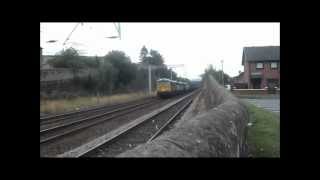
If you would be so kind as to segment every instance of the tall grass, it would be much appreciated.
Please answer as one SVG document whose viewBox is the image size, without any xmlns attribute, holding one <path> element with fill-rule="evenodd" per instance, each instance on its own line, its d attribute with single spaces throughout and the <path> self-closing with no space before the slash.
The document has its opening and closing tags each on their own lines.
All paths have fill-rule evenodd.
<svg viewBox="0 0 320 180">
<path fill-rule="evenodd" d="M 155 95 L 155 92 L 151 95 L 141 92 L 137 92 L 139 93 L 120 94 L 108 96 L 97 96 L 83 97 L 79 97 L 71 99 L 44 100 L 40 100 L 40 112 L 43 113 L 49 113 L 47 114 L 56 113 L 61 113 L 66 111 L 77 110 L 86 107 L 98 105 L 108 105 L 132 101 Z"/>
</svg>

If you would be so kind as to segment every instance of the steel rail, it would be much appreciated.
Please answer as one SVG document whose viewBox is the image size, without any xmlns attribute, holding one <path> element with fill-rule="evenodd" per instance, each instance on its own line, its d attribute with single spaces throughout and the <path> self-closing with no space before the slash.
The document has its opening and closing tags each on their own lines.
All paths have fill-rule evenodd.
<svg viewBox="0 0 320 180">
<path fill-rule="evenodd" d="M 169 120 L 167 120 L 165 124 L 151 137 L 149 139 L 147 142 L 148 143 L 150 142 L 158 136 L 162 132 L 165 127 L 166 127 L 179 115 L 192 103 L 193 99 L 191 99 L 172 116 L 171 116 Z"/>
<path fill-rule="evenodd" d="M 93 117 L 89 118 L 82 119 L 78 121 L 70 123 L 67 125 L 62 126 L 53 128 L 49 128 L 42 131 L 41 133 L 48 133 L 59 130 L 60 128 L 60 130 L 64 128 L 71 127 L 72 125 L 79 126 L 74 128 L 75 129 L 70 129 L 62 132 L 55 135 L 50 136 L 46 138 L 40 138 L 40 144 L 51 141 L 53 140 L 64 136 L 75 132 L 81 130 L 83 130 L 90 127 L 108 120 L 113 119 L 120 116 L 124 115 L 137 110 L 137 109 L 142 107 L 147 106 L 154 103 L 155 102 L 151 102 L 151 103 L 144 104 L 137 106 L 136 105 L 133 109 L 127 108 L 123 110 L 129 110 L 122 113 L 105 118 L 96 121 L 90 122 L 88 121 L 94 120 L 100 117 L 102 117 L 100 114 L 99 117 L 91 118 Z M 83 126 L 81 126 L 82 121 L 83 122 L 88 122 L 88 124 Z"/>
<path fill-rule="evenodd" d="M 40 134 L 41 133 L 54 129 L 71 125 L 77 123 L 89 120 L 98 118 L 104 116 L 121 111 L 132 108 L 132 107 L 141 106 L 139 105 L 149 104 L 153 103 L 154 100 L 150 100 L 152 101 L 143 102 L 145 103 L 135 104 L 131 105 L 116 109 L 111 110 L 103 113 L 101 114 L 91 116 L 74 121 L 64 123 L 64 124 L 59 125 L 48 128 L 43 128 L 45 129 L 40 130 Z M 45 124 L 44 124 L 42 125 L 47 125 Z M 79 115 L 81 115 L 80 113 Z M 57 121 L 59 121 L 58 119 Z"/>
<path fill-rule="evenodd" d="M 64 153 L 57 155 L 57 157 L 79 157 L 83 156 L 96 149 L 104 144 L 105 144 L 112 141 L 123 134 L 140 125 L 158 115 L 166 111 L 184 100 L 189 97 L 195 94 L 198 91 L 194 91 L 187 95 L 173 102 L 172 102 L 168 105 L 143 116 L 138 118 L 135 120 L 117 129 L 113 130 L 113 131 L 102 136 L 88 143 L 76 148 Z"/>
<path fill-rule="evenodd" d="M 63 118 L 67 118 L 68 116 L 75 115 L 83 113 L 87 113 L 88 112 L 98 110 L 96 111 L 101 110 L 105 108 L 113 108 L 124 105 L 136 102 L 134 101 L 130 101 L 132 102 L 124 103 L 120 103 L 112 105 L 102 105 L 86 109 L 75 111 L 68 112 L 60 114 L 55 115 L 51 115 L 42 117 L 40 117 L 40 123 L 50 123 L 54 121 L 48 121 L 50 120 L 61 117 Z M 141 101 L 143 100 L 139 100 L 137 101 Z M 155 98 L 150 98 L 153 99 Z"/>
</svg>

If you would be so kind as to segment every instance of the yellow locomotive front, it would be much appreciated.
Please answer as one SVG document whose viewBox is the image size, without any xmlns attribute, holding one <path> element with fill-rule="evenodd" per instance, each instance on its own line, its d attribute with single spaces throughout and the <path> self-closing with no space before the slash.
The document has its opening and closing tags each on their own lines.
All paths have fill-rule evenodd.
<svg viewBox="0 0 320 180">
<path fill-rule="evenodd" d="M 159 79 L 157 82 L 157 94 L 160 98 L 161 97 L 167 96 L 171 94 L 173 89 L 172 88 L 171 81 L 166 79 Z"/>
</svg>

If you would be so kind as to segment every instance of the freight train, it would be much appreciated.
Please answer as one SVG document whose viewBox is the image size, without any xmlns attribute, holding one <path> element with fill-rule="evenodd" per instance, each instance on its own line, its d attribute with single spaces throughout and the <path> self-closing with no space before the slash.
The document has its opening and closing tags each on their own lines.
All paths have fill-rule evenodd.
<svg viewBox="0 0 320 180">
<path fill-rule="evenodd" d="M 157 96 L 161 98 L 171 97 L 172 96 L 182 94 L 187 92 L 191 90 L 189 84 L 185 82 L 174 81 L 169 79 L 163 78 L 158 80 L 157 81 Z"/>
</svg>

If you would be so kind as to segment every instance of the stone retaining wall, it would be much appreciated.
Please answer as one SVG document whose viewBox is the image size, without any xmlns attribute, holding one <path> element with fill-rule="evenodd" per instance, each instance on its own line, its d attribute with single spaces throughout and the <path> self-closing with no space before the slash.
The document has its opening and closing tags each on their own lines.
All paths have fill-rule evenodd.
<svg viewBox="0 0 320 180">
<path fill-rule="evenodd" d="M 65 68 L 53 68 L 51 69 L 44 69 L 40 70 L 40 82 L 56 81 L 60 81 L 72 79 L 74 78 L 74 74 L 71 69 Z M 81 69 L 77 74 L 78 77 L 84 77 L 89 75 L 90 74 L 95 74 L 97 70 L 93 69 Z"/>
<path fill-rule="evenodd" d="M 49 91 L 57 89 L 61 90 L 68 89 L 72 80 L 74 79 L 74 74 L 71 69 L 65 68 L 53 68 L 51 69 L 44 69 L 40 70 L 40 91 Z M 89 75 L 93 75 L 97 73 L 98 72 L 94 69 L 82 69 L 77 72 L 77 77 L 81 78 L 85 77 Z"/>
<path fill-rule="evenodd" d="M 234 96 L 228 91 L 217 83 L 211 76 L 204 78 L 202 90 L 199 95 L 194 101 L 182 118 L 177 122 L 173 128 L 149 143 L 141 145 L 131 150 L 121 154 L 117 157 L 235 157 L 246 156 L 246 139 L 248 118 L 248 111 L 245 105 L 240 102 L 239 99 Z"/>
</svg>

